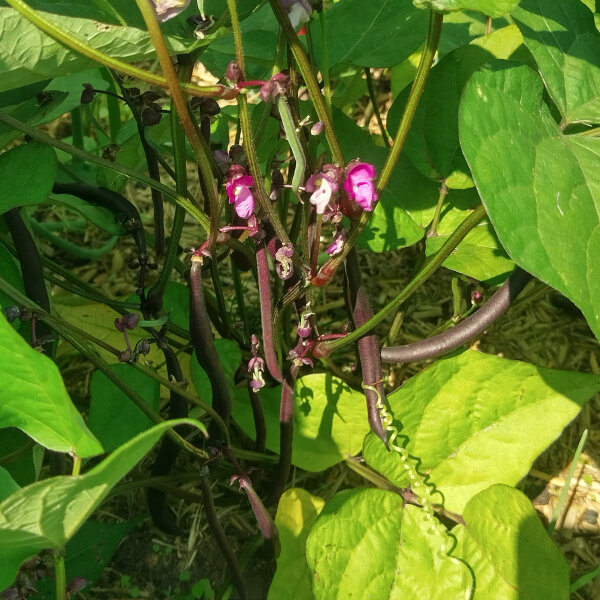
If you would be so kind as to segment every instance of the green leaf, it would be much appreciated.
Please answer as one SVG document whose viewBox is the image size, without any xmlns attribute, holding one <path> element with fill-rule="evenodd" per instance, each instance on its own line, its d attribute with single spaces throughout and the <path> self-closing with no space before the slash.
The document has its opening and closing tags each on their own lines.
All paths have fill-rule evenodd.
<svg viewBox="0 0 600 600">
<path fill-rule="evenodd" d="M 83 524 L 119 480 L 147 453 L 166 430 L 179 424 L 191 424 L 205 431 L 203 424 L 191 419 L 182 419 L 159 424 L 126 443 L 86 474 L 77 477 L 67 476 L 52 477 L 21 489 L 2 502 L 0 508 L 0 589 L 8 587 L 12 582 L 22 562 L 42 550 L 62 548 Z"/>
<path fill-rule="evenodd" d="M 328 374 L 311 374 L 298 379 L 295 386 L 294 431 L 292 461 L 294 465 L 309 471 L 322 471 L 341 461 L 349 454 L 353 454 L 359 451 L 365 434 L 369 429 L 364 394 L 353 390 L 341 380 Z M 269 450 L 279 453 L 279 418 L 281 387 L 260 390 L 260 397 L 265 415 L 267 431 L 266 445 Z M 254 421 L 247 389 L 237 389 L 234 397 L 233 417 L 248 436 L 255 438 Z"/>
<path fill-rule="evenodd" d="M 492 285 L 499 284 L 503 282 L 514 268 L 514 263 L 508 257 L 501 245 L 492 227 L 487 221 L 483 221 L 470 231 L 464 239 L 443 263 L 444 267 L 451 269 Z M 443 216 L 439 224 L 436 236 L 426 237 L 426 256 L 431 256 L 437 252 L 473 208 L 479 204 L 479 197 L 474 189 L 460 191 L 455 191 L 451 196 L 454 201 L 449 202 L 443 209 Z"/>
<path fill-rule="evenodd" d="M 565 123 L 584 122 L 599 123 L 600 118 L 600 34 L 595 25 L 593 13 L 579 0 L 522 0 L 512 13 L 524 37 L 526 45 L 534 57 L 549 94 L 560 111 Z"/>
<path fill-rule="evenodd" d="M 20 489 L 20 486 L 16 482 L 8 471 L 4 468 L 0 466 L 0 502 L 6 498 Z"/>
<path fill-rule="evenodd" d="M 529 500 L 523 493 L 504 485 L 494 485 L 473 497 L 464 510 L 465 526 L 459 525 L 452 530 L 458 542 L 453 554 L 466 561 L 475 574 L 476 592 L 474 600 L 563 600 L 569 597 L 569 567 L 560 551 L 547 534 Z"/>
<path fill-rule="evenodd" d="M 439 12 L 445 12 L 467 10 L 478 11 L 486 15 L 493 17 L 499 17 L 503 15 L 508 14 L 520 0 L 413 0 L 413 4 L 418 8 L 426 10 L 431 10 Z"/>
<path fill-rule="evenodd" d="M 67 542 L 65 550 L 65 559 L 66 581 L 70 582 L 74 577 L 82 577 L 89 582 L 84 589 L 88 590 L 101 575 L 115 551 L 132 528 L 136 526 L 136 521 L 129 521 L 121 523 L 115 523 L 104 521 L 89 520 L 85 522 L 79 531 Z M 36 582 L 36 590 L 41 598 L 54 598 L 56 583 L 53 576 L 47 575 L 43 580 Z"/>
<path fill-rule="evenodd" d="M 311 571 L 314 595 L 320 600 L 359 598 L 393 599 L 412 598 L 455 600 L 468 598 L 472 585 L 472 577 L 466 565 L 448 557 L 440 550 L 444 541 L 440 535 L 433 533 L 426 514 L 416 506 L 404 506 L 402 497 L 391 492 L 377 489 L 353 489 L 339 493 L 325 505 L 307 540 L 307 559 Z"/>
<path fill-rule="evenodd" d="M 596 336 L 600 336 L 600 281 L 597 258 L 600 254 L 600 181 L 597 176 L 600 139 L 581 136 L 565 136 L 553 120 L 542 98 L 543 89 L 538 76 L 526 66 L 497 61 L 489 68 L 475 74 L 465 88 L 459 114 L 461 144 L 479 192 L 499 239 L 511 258 L 526 270 L 567 296 L 581 309 Z"/>
<path fill-rule="evenodd" d="M 174 282 L 168 282 L 163 299 L 163 308 L 168 313 L 169 321 L 186 331 L 189 329 L 189 290 L 185 285 Z"/>
<path fill-rule="evenodd" d="M 0 319 L 0 362 L 2 373 L 2 384 L 0 388 L 0 422 L 3 427 L 16 427 L 22 430 L 37 442 L 45 447 L 58 452 L 69 452 L 83 458 L 102 453 L 102 446 L 86 426 L 81 416 L 71 401 L 56 365 L 47 357 L 34 350 L 10 325 L 2 315 Z"/>
<path fill-rule="evenodd" d="M 144 431 L 152 426 L 152 421 L 118 387 L 101 372 L 97 370 L 92 375 L 90 386 L 90 404 L 88 425 L 103 445 L 105 451 L 111 451 L 127 441 L 135 435 Z M 156 381 L 127 364 L 114 364 L 109 367 L 121 378 L 140 394 L 150 407 L 158 413 L 160 396 L 160 386 Z"/>
<path fill-rule="evenodd" d="M 35 142 L 18 146 L 0 155 L 0 214 L 16 207 L 38 204 L 45 201 L 52 188 L 56 173 L 56 155 L 52 147 Z"/>
<path fill-rule="evenodd" d="M 324 499 L 312 495 L 308 492 L 300 488 L 292 488 L 283 493 L 278 503 L 275 523 L 279 532 L 281 547 L 281 553 L 277 560 L 277 568 L 269 589 L 267 600 L 277 600 L 288 597 L 292 589 L 294 600 L 313 600 L 311 584 L 311 577 L 306 558 L 306 540 L 325 503 Z"/>
<path fill-rule="evenodd" d="M 509 58 L 522 43 L 522 37 L 517 27 L 512 25 L 475 40 L 470 44 L 457 49 L 442 59 L 432 70 L 417 109 L 403 149 L 411 161 L 420 172 L 431 179 L 438 181 L 445 181 L 447 187 L 460 189 L 473 186 L 467 165 L 460 149 L 458 129 L 458 111 L 460 98 L 464 87 L 470 76 L 485 63 L 496 58 Z M 396 131 L 408 96 L 408 88 L 393 104 L 389 112 L 387 121 L 390 131 Z"/>
<path fill-rule="evenodd" d="M 43 17 L 94 48 L 111 56 L 130 63 L 154 57 L 154 46 L 145 28 L 140 14 L 134 2 L 119 2 L 117 14 L 104 11 L 92 3 L 85 0 L 65 2 L 61 0 L 40 0 L 27 2 L 35 9 L 42 11 Z M 3 75 L 0 81 L 0 90 L 6 90 L 43 80 L 73 73 L 96 66 L 93 61 L 67 48 L 40 30 L 12 8 L 0 7 L 0 71 Z M 195 40 L 192 26 L 186 23 L 184 12 L 163 27 L 167 44 L 172 53 L 187 53 L 195 48 L 206 44 L 208 40 Z M 193 14 L 192 6 L 185 14 Z"/>
<path fill-rule="evenodd" d="M 409 0 L 380 0 L 376 2 L 366 2 L 362 0 L 344 0 L 333 5 L 325 14 L 328 42 L 328 59 L 330 67 L 342 63 L 350 63 L 364 67 L 387 67 L 400 63 L 410 56 L 424 41 L 427 29 L 427 15 L 415 9 Z"/>
<path fill-rule="evenodd" d="M 4 458 L 12 455 L 11 459 L 7 461 L 3 460 L 5 470 L 6 470 L 20 487 L 30 484 L 37 480 L 45 452 L 44 448 L 36 444 L 22 431 L 16 428 L 2 428 L 0 435 L 0 457 Z"/>
<path fill-rule="evenodd" d="M 600 376 L 548 369 L 466 350 L 459 355 L 440 360 L 408 381 L 398 390 L 388 396 L 389 405 L 401 432 L 398 443 L 408 438 L 406 447 L 410 454 L 420 460 L 419 472 L 429 474 L 431 480 L 444 495 L 446 509 L 459 513 L 474 495 L 495 483 L 514 485 L 528 472 L 535 458 L 553 442 L 589 398 L 600 389 Z M 401 488 L 408 484 L 399 453 L 387 451 L 379 439 L 370 434 L 366 437 L 363 453 L 366 462 Z"/>
</svg>

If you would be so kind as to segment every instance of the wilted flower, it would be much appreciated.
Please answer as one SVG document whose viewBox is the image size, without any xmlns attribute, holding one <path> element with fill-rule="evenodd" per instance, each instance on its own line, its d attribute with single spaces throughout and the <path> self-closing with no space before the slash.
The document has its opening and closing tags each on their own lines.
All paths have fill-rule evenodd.
<svg viewBox="0 0 600 600">
<path fill-rule="evenodd" d="M 291 258 L 294 252 L 292 244 L 287 244 L 280 247 L 275 254 L 275 260 L 276 262 L 275 267 L 277 275 L 282 279 L 285 280 L 292 276 L 293 272 L 293 263 Z"/>
<path fill-rule="evenodd" d="M 92 85 L 88 83 L 83 83 L 84 90 L 81 95 L 80 104 L 87 104 L 91 103 L 96 93 L 96 91 Z"/>
<path fill-rule="evenodd" d="M 378 198 L 373 181 L 376 175 L 375 168 L 373 165 L 356 160 L 350 162 L 346 168 L 345 172 L 346 176 L 344 183 L 344 188 L 350 197 L 365 211 L 372 211 Z"/>
<path fill-rule="evenodd" d="M 156 14 L 158 22 L 164 22 L 176 16 L 185 10 L 189 4 L 190 0 L 150 0 Z"/>
<path fill-rule="evenodd" d="M 120 318 L 116 318 L 114 323 L 116 328 L 121 332 L 125 332 L 126 329 L 131 330 L 135 329 L 140 319 L 140 315 L 136 313 L 127 313 Z"/>
<path fill-rule="evenodd" d="M 329 255 L 334 256 L 338 254 L 342 251 L 344 243 L 345 243 L 347 235 L 345 230 L 341 228 L 335 235 L 333 241 L 330 245 L 326 250 Z"/>
<path fill-rule="evenodd" d="M 309 21 L 313 10 L 307 0 L 282 0 L 282 4 L 287 11 L 291 23 L 294 28 L 296 28 L 300 25 Z"/>
<path fill-rule="evenodd" d="M 236 61 L 231 61 L 228 65 L 226 69 L 225 76 L 228 81 L 234 86 L 239 83 L 243 79 L 243 75 L 241 70 L 239 66 Z"/>
<path fill-rule="evenodd" d="M 248 363 L 248 372 L 252 372 L 252 378 L 249 384 L 253 392 L 257 392 L 265 385 L 264 374 L 265 362 L 258 354 L 259 342 L 257 336 L 253 334 L 251 338 L 251 348 L 252 356 Z"/>
<path fill-rule="evenodd" d="M 229 203 L 234 205 L 235 212 L 240 218 L 247 219 L 254 213 L 254 198 L 250 189 L 254 184 L 253 176 L 245 174 L 245 170 L 240 165 L 233 165 L 229 170 L 228 179 L 226 186 L 226 191 L 229 199 Z"/>
<path fill-rule="evenodd" d="M 270 99 L 274 100 L 277 96 L 286 94 L 289 89 L 290 82 L 288 74 L 281 72 L 275 74 L 266 82 L 261 87 L 259 93 L 261 100 L 266 102 Z"/>
</svg>

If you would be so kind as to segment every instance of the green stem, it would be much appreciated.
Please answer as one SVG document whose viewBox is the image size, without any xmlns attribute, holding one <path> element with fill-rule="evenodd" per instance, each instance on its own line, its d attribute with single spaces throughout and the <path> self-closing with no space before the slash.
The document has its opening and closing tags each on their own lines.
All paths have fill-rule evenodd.
<svg viewBox="0 0 600 600">
<path fill-rule="evenodd" d="M 380 174 L 377 184 L 377 192 L 380 196 L 387 185 L 398 160 L 411 125 L 437 50 L 443 22 L 443 14 L 430 11 L 429 25 L 424 50 L 418 68 L 398 129 L 394 138 L 393 145 Z"/>
<path fill-rule="evenodd" d="M 388 136 L 381 117 L 377 100 L 375 93 L 371 71 L 370 67 L 365 67 L 364 72 L 365 72 L 367 87 L 370 99 L 377 122 L 384 142 L 387 148 L 390 148 L 390 144 Z"/>
<path fill-rule="evenodd" d="M 22 0 L 7 0 L 7 3 L 41 30 L 67 47 L 98 63 L 130 76 L 164 88 L 170 88 L 166 78 L 146 71 L 109 56 L 103 53 L 72 36 L 63 29 L 49 21 Z M 202 87 L 187 83 L 184 87 L 187 94 L 204 97 L 213 97 L 232 98 L 236 96 L 236 91 L 220 85 Z"/>
<path fill-rule="evenodd" d="M 357 341 L 369 332 L 395 310 L 420 287 L 424 284 L 427 280 L 442 264 L 464 238 L 486 215 L 485 207 L 481 204 L 460 224 L 440 249 L 406 287 L 382 309 L 360 327 L 342 338 L 318 344 L 318 351 L 326 356 L 349 344 Z"/>
<path fill-rule="evenodd" d="M 119 164 L 99 157 L 56 139 L 14 118 L 0 110 L 0 122 L 29 136 L 34 140 L 49 145 L 90 163 L 121 174 L 129 178 L 161 191 L 164 195 L 184 208 L 198 221 L 205 231 L 210 231 L 210 224 L 207 216 L 188 199 L 178 194 L 175 190 L 155 181 L 150 177 Z"/>
<path fill-rule="evenodd" d="M 430 228 L 428 232 L 428 237 L 434 237 L 438 235 L 437 232 L 439 224 L 441 214 L 441 210 L 446 197 L 449 191 L 444 180 L 441 185 L 440 188 L 438 200 L 436 207 L 435 212 Z"/>
<path fill-rule="evenodd" d="M 77 107 L 71 111 L 71 121 L 72 141 L 74 146 L 80 149 L 84 149 L 83 125 L 82 120 L 81 107 Z M 81 160 L 77 160 L 73 162 L 81 164 Z"/>
<path fill-rule="evenodd" d="M 292 52 L 302 74 L 310 95 L 319 119 L 323 122 L 325 134 L 332 153 L 333 161 L 340 166 L 345 165 L 343 154 L 335 132 L 330 114 L 314 73 L 311 68 L 310 63 L 305 51 L 294 30 L 280 0 L 268 0 L 288 41 L 289 46 Z"/>
<path fill-rule="evenodd" d="M 242 40 L 242 34 L 236 4 L 236 0 L 227 0 L 227 6 L 229 10 L 234 41 L 236 57 L 236 61 L 242 75 L 243 79 L 245 74 L 244 54 Z"/>
<path fill-rule="evenodd" d="M 156 53 L 167 82 L 169 90 L 183 129 L 189 141 L 199 166 L 202 177 L 204 181 L 210 207 L 210 215 L 211 225 L 209 234 L 210 238 L 209 248 L 213 247 L 219 228 L 219 208 L 217 188 L 213 175 L 210 161 L 208 157 L 208 150 L 191 116 L 174 66 L 170 56 L 161 30 L 151 3 L 147 0 L 136 0 L 137 5 L 143 17 L 155 48 Z"/>
<path fill-rule="evenodd" d="M 54 558 L 55 583 L 56 595 L 56 600 L 66 600 L 66 574 L 64 557 L 61 550 L 55 551 Z"/>
<path fill-rule="evenodd" d="M 328 45 L 326 22 L 323 10 L 318 13 L 321 30 L 321 70 L 323 78 L 323 91 L 328 112 L 331 114 L 331 88 L 329 68 Z"/>
</svg>

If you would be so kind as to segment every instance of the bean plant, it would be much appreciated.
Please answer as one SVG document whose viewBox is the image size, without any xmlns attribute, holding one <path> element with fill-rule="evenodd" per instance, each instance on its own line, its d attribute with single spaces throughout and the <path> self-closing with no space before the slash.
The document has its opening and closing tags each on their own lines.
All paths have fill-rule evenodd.
<svg viewBox="0 0 600 600">
<path fill-rule="evenodd" d="M 598 375 L 551 369 L 469 349 L 468 343 L 497 321 L 518 296 L 533 302 L 550 285 L 578 307 L 597 338 L 600 333 L 600 48 L 599 17 L 593 0 L 170 0 L 64 2 L 57 0 L 6 0 L 0 4 L 0 374 L 0 589 L 4 598 L 83 598 L 133 524 L 99 524 L 93 513 L 103 502 L 135 489 L 145 501 L 146 524 L 168 538 L 189 535 L 189 524 L 173 510 L 178 497 L 199 503 L 238 598 L 258 597 L 244 574 L 256 554 L 273 564 L 268 598 L 565 599 L 595 574 L 571 582 L 568 564 L 550 535 L 556 520 L 544 525 L 517 484 L 600 387 Z M 452 307 L 439 327 L 421 340 L 402 345 L 402 314 L 421 286 L 444 270 L 452 275 Z M 242 548 L 223 527 L 216 485 L 254 518 L 255 538 Z M 384 265 L 410 265 L 387 304 L 379 300 L 365 271 L 365 257 Z M 362 483 L 321 497 L 309 482 L 332 471 L 354 472 Z M 103 559 L 81 563 L 75 548 L 85 539 L 104 543 Z M 83 275 L 87 269 L 113 272 L 112 287 Z M 382 114 L 379 93 L 389 84 L 391 103 Z M 369 113 L 373 126 L 359 127 L 356 116 Z M 408 379 L 399 365 L 421 364 Z M 85 364 L 94 365 L 89 382 L 82 382 Z"/>
</svg>

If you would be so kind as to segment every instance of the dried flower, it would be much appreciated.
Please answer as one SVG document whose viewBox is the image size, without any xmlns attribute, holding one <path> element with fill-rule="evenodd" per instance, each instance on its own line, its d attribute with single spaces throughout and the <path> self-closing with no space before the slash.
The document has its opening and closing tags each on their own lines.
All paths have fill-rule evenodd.
<svg viewBox="0 0 600 600">
<path fill-rule="evenodd" d="M 333 241 L 326 250 L 329 255 L 334 256 L 340 253 L 342 250 L 347 237 L 346 229 L 340 229 L 335 235 Z"/>
<path fill-rule="evenodd" d="M 293 273 L 293 263 L 291 258 L 294 252 L 293 246 L 291 244 L 287 244 L 280 247 L 275 254 L 275 262 L 276 260 L 275 269 L 277 274 L 283 281 L 291 277 Z"/>
<path fill-rule="evenodd" d="M 286 94 L 289 89 L 290 83 L 289 76 L 282 72 L 280 72 L 275 74 L 266 82 L 261 86 L 259 93 L 261 100 L 266 102 L 270 99 L 275 100 L 277 96 Z"/>
<path fill-rule="evenodd" d="M 257 337 L 254 333 L 251 338 L 251 348 L 252 356 L 248 363 L 248 372 L 252 372 L 252 378 L 249 384 L 253 392 L 258 392 L 265 385 L 264 374 L 265 362 L 258 354 L 259 342 Z"/>
<path fill-rule="evenodd" d="M 375 167 L 368 163 L 364 163 L 357 160 L 350 162 L 346 168 L 345 173 L 346 177 L 344 183 L 344 188 L 348 195 L 353 200 L 365 211 L 372 211 L 378 198 L 373 181 L 376 175 Z"/>
<path fill-rule="evenodd" d="M 158 21 L 163 22 L 175 17 L 186 9 L 189 4 L 190 0 L 150 0 L 156 14 Z"/>
</svg>

